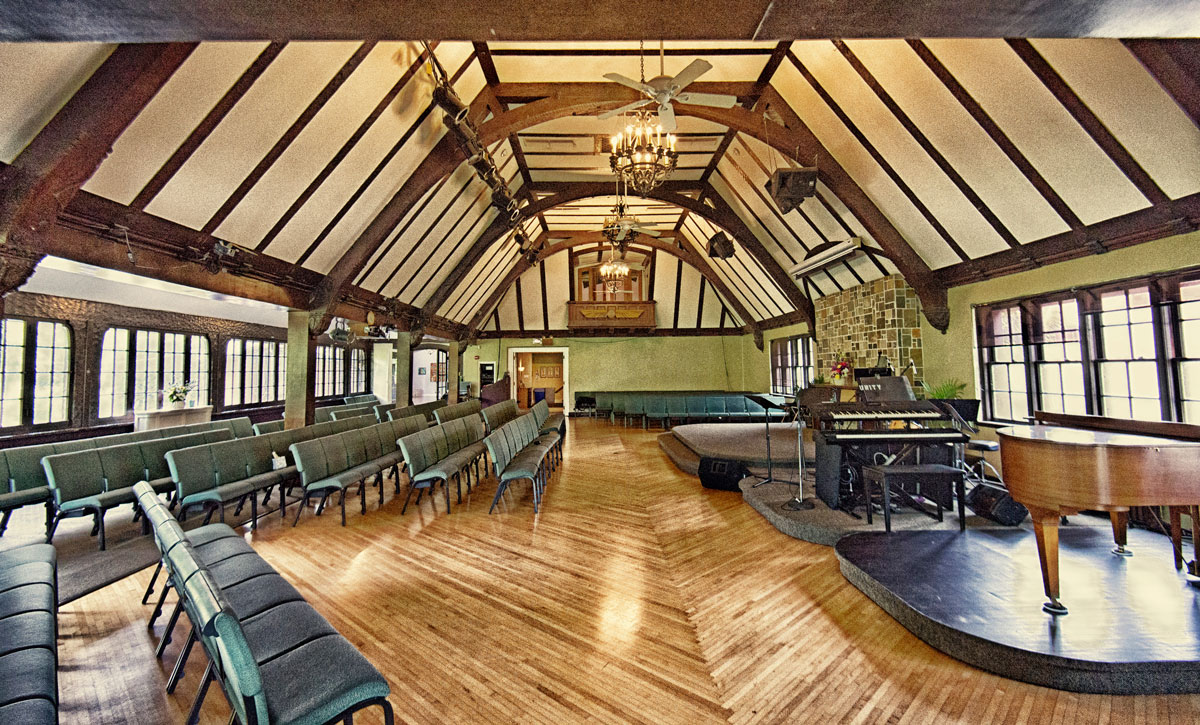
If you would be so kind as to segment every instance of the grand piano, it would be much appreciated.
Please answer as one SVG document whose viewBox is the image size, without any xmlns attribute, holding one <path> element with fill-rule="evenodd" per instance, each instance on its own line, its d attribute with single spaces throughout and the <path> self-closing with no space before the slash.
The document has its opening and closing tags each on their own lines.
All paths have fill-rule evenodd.
<svg viewBox="0 0 1200 725">
<path fill-rule="evenodd" d="M 1185 506 L 1195 520 L 1200 497 L 1200 441 L 1123 431 L 1119 429 L 1161 433 L 1181 433 L 1197 427 L 1166 423 L 1148 425 L 1090 416 L 1040 416 L 1044 422 L 1057 422 L 1065 425 L 1020 425 L 999 430 L 1004 479 L 1012 497 L 1028 508 L 1033 521 L 1047 602 L 1042 607 L 1048 613 L 1060 615 L 1068 613 L 1060 598 L 1058 564 L 1058 528 L 1060 517 L 1086 510 L 1109 511 L 1116 545 L 1114 555 L 1129 555 L 1125 539 L 1128 510 L 1140 506 L 1172 506 L 1172 533 L 1179 567 L 1180 528 L 1178 516 Z"/>
</svg>

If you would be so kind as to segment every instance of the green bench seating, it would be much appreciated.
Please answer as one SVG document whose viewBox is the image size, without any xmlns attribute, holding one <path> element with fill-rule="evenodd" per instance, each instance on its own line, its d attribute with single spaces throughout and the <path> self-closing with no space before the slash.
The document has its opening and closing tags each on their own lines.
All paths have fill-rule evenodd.
<svg viewBox="0 0 1200 725">
<path fill-rule="evenodd" d="M 244 437 L 254 434 L 248 417 L 240 417 L 209 422 L 59 442 L 38 444 L 0 450 L 0 512 L 4 512 L 0 520 L 0 537 L 6 529 L 13 511 L 28 505 L 45 504 L 47 539 L 54 521 L 54 510 L 51 493 L 41 461 L 44 456 L 177 436 L 220 428 L 228 429 L 234 437 Z"/>
<path fill-rule="evenodd" d="M 463 402 L 438 408 L 433 411 L 437 423 L 440 425 L 456 419 L 479 415 L 482 409 L 480 401 L 476 399 Z"/>
<path fill-rule="evenodd" d="M 366 479 L 374 476 L 380 489 L 380 504 L 384 503 L 383 472 L 390 468 L 398 480 L 399 464 L 406 459 L 399 448 L 398 439 L 424 427 L 425 423 L 423 416 L 412 416 L 408 418 L 378 423 L 328 436 L 291 443 L 290 448 L 304 491 L 304 500 L 297 512 L 293 527 L 298 522 L 310 496 L 317 493 L 322 494 L 317 510 L 318 515 L 322 512 L 330 494 L 336 491 L 340 493 L 341 524 L 345 525 L 345 490 L 358 482 L 362 514 L 366 513 Z"/>
<path fill-rule="evenodd" d="M 520 414 L 516 401 L 512 399 L 508 399 L 484 408 L 483 407 L 481 412 L 487 428 L 488 433 L 495 431 L 500 427 L 517 418 Z"/>
<path fill-rule="evenodd" d="M 767 411 L 746 397 L 744 393 L 730 392 L 662 392 L 634 392 L 595 393 L 596 404 L 592 415 L 609 417 L 611 423 L 621 419 L 626 426 L 630 419 L 641 421 L 643 428 L 657 420 L 665 429 L 675 422 L 744 422 L 782 419 L 784 412 L 775 410 Z"/>
<path fill-rule="evenodd" d="M 193 647 L 198 641 L 208 661 L 187 722 L 196 722 L 209 686 L 216 681 L 233 710 L 231 721 L 251 725 L 272 723 L 309 724 L 351 722 L 356 711 L 379 705 L 388 725 L 394 722 L 387 681 L 363 655 L 302 598 L 299 592 L 230 529 L 221 524 L 212 525 L 226 530 L 199 544 L 193 531 L 185 533 L 150 487 L 138 485 L 137 497 L 147 519 L 153 522 L 154 537 L 171 585 L 179 599 L 173 619 L 182 609 L 193 626 L 168 682 L 168 692 L 173 692 Z M 162 642 L 168 642 L 169 628 Z"/>
<path fill-rule="evenodd" d="M 93 532 L 99 534 L 99 548 L 103 551 L 106 547 L 104 516 L 107 511 L 125 503 L 135 503 L 133 487 L 137 482 L 146 481 L 157 490 L 165 492 L 174 489 L 166 457 L 171 450 L 233 438 L 228 428 L 217 429 L 169 438 L 154 439 L 120 445 L 49 455 L 41 458 L 41 465 L 52 495 L 54 514 L 48 532 L 48 540 L 52 541 L 58 522 L 63 518 L 91 515 L 95 517 Z"/>
<path fill-rule="evenodd" d="M 342 420 L 354 417 L 367 415 L 378 420 L 374 412 L 375 404 L 369 405 L 362 405 L 331 411 L 331 420 Z"/>
<path fill-rule="evenodd" d="M 0 723 L 18 723 L 22 725 L 54 725 L 58 722 L 57 655 L 57 565 L 55 548 L 47 544 L 32 544 L 0 552 Z"/>
<path fill-rule="evenodd" d="M 343 404 L 341 405 L 321 406 L 314 409 L 314 423 L 318 423 L 327 422 L 334 419 L 335 415 L 343 418 L 348 417 L 346 411 L 356 411 L 355 414 L 362 414 L 362 412 L 371 413 L 375 404 Z"/>
<path fill-rule="evenodd" d="M 436 423 L 434 412 L 441 408 L 447 407 L 447 402 L 443 400 L 439 400 L 421 404 L 398 407 L 393 407 L 386 410 L 386 417 L 390 419 L 395 419 L 408 417 L 418 414 L 424 415 L 430 423 Z M 378 415 L 383 416 L 382 412 Z"/>
<path fill-rule="evenodd" d="M 378 398 L 375 394 L 359 394 L 348 396 L 343 398 L 343 403 L 347 405 L 374 406 L 380 402 Z"/>
<path fill-rule="evenodd" d="M 484 443 L 484 424 L 480 415 L 474 415 L 455 419 L 400 438 L 398 442 L 409 471 L 409 487 L 401 514 L 405 512 L 413 491 L 418 490 L 418 504 L 425 488 L 430 489 L 431 497 L 433 487 L 440 482 L 444 488 L 446 511 L 450 513 L 449 481 L 454 480 L 458 491 L 458 502 L 461 503 L 461 480 L 465 471 L 468 491 L 471 491 L 470 471 L 474 468 L 477 485 L 480 479 L 478 461 L 487 452 Z"/>
<path fill-rule="evenodd" d="M 548 476 L 549 460 L 553 456 L 552 452 L 561 439 L 556 433 L 540 435 L 534 414 L 530 412 L 504 425 L 486 437 L 484 442 L 492 461 L 494 475 L 499 483 L 489 510 L 490 514 L 512 481 L 529 479 L 533 493 L 534 513 L 538 512 Z"/>
<path fill-rule="evenodd" d="M 539 434 L 556 433 L 561 437 L 565 436 L 566 430 L 566 420 L 564 415 L 560 412 L 554 413 L 550 413 L 548 401 L 542 400 L 535 404 L 531 410 L 535 417 L 535 421 L 539 429 Z"/>
<path fill-rule="evenodd" d="M 252 425 L 255 435 L 263 435 L 269 433 L 278 432 L 285 429 L 285 421 L 281 419 L 256 423 Z"/>
</svg>

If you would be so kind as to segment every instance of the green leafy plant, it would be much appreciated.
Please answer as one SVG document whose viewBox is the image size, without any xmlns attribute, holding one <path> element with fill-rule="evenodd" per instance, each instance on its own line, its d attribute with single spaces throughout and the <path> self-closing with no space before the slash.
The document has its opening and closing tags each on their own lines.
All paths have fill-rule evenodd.
<svg viewBox="0 0 1200 725">
<path fill-rule="evenodd" d="M 167 400 L 174 403 L 184 402 L 195 385 L 189 381 L 188 383 L 181 383 L 173 384 L 165 390 Z"/>
<path fill-rule="evenodd" d="M 827 384 L 826 378 L 822 375 L 817 375 L 813 378 L 812 383 L 814 385 L 822 385 Z"/>
<path fill-rule="evenodd" d="M 927 399 L 958 399 L 962 397 L 968 387 L 967 383 L 961 381 L 957 379 L 952 378 L 943 381 L 931 387 L 926 383 L 922 383 Z"/>
</svg>

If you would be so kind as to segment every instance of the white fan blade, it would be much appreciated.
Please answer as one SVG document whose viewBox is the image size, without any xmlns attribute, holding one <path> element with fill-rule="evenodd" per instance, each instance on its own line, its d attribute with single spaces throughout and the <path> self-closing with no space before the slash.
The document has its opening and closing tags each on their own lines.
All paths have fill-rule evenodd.
<svg viewBox="0 0 1200 725">
<path fill-rule="evenodd" d="M 672 79 L 671 85 L 675 92 L 680 91 L 712 68 L 711 64 L 704 60 L 700 59 L 696 59 Z"/>
<path fill-rule="evenodd" d="M 660 236 L 660 232 L 649 228 L 643 227 L 639 225 L 635 225 L 631 228 L 641 234 L 644 234 L 649 236 L 658 237 Z"/>
<path fill-rule="evenodd" d="M 624 240 L 628 234 L 629 228 L 623 225 L 622 225 L 620 234 L 616 237 L 616 241 L 619 242 Z"/>
<path fill-rule="evenodd" d="M 700 93 L 681 93 L 675 97 L 680 103 L 722 108 L 732 108 L 737 102 L 737 98 L 731 95 Z"/>
<path fill-rule="evenodd" d="M 604 75 L 604 78 L 647 94 L 652 95 L 655 89 L 647 85 L 617 73 L 609 73 Z"/>
<path fill-rule="evenodd" d="M 664 132 L 672 132 L 676 130 L 677 124 L 674 111 L 670 103 L 665 103 L 659 106 L 658 113 L 659 122 Z"/>
<path fill-rule="evenodd" d="M 641 100 L 616 109 L 599 114 L 598 118 L 603 120 L 617 116 L 644 105 L 650 102 L 649 100 Z"/>
</svg>

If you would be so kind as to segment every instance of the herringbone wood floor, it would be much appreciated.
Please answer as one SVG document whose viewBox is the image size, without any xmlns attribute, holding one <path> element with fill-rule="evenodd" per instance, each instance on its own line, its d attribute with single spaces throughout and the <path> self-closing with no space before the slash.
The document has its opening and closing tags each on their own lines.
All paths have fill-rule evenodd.
<svg viewBox="0 0 1200 725">
<path fill-rule="evenodd" d="M 425 501 L 400 517 L 400 501 L 371 499 L 365 518 L 353 499 L 347 529 L 339 528 L 336 513 L 315 519 L 308 512 L 295 530 L 272 519 L 251 536 L 255 547 L 388 677 L 398 722 L 752 722 L 1193 723 L 1200 719 L 1200 697 L 1117 697 L 1074 695 L 1008 681 L 965 666 L 918 641 L 841 577 L 832 550 L 781 536 L 734 493 L 707 491 L 667 462 L 650 433 L 573 419 L 563 466 L 551 482 L 540 517 L 534 517 L 527 487 L 521 486 L 503 509 L 488 517 L 492 482 L 448 516 Z M 60 614 L 63 723 L 182 722 L 203 670 L 196 655 L 175 695 L 166 697 L 162 686 L 187 625 L 159 663 L 140 601 L 148 570 L 65 606 Z M 205 702 L 203 722 L 225 723 L 230 711 L 215 687 Z M 374 712 L 358 721 L 379 722 Z"/>
</svg>

